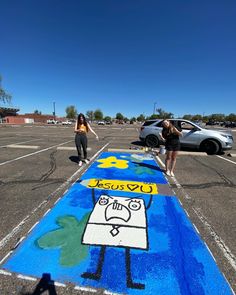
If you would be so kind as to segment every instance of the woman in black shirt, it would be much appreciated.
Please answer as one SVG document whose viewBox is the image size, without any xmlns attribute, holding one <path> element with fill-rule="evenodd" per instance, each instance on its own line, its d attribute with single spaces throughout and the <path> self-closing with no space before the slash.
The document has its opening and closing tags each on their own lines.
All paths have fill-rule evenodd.
<svg viewBox="0 0 236 295">
<path fill-rule="evenodd" d="M 165 164 L 166 168 L 166 174 L 169 176 L 174 176 L 174 170 L 176 162 L 176 158 L 179 150 L 180 150 L 180 143 L 179 136 L 183 136 L 181 130 L 177 130 L 180 129 L 176 127 L 168 120 L 164 120 L 162 124 L 163 125 L 163 129 L 161 134 L 160 134 L 162 138 L 165 142 L 166 154 Z"/>
</svg>

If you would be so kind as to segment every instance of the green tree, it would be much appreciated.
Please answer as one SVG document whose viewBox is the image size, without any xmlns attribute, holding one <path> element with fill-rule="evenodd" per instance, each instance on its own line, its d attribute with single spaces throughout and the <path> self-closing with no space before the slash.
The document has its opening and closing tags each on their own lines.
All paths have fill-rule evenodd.
<svg viewBox="0 0 236 295">
<path fill-rule="evenodd" d="M 150 120 L 158 119 L 159 117 L 159 115 L 155 114 L 153 114 L 145 119 Z"/>
<path fill-rule="evenodd" d="M 90 110 L 86 112 L 86 116 L 89 120 L 90 121 L 92 122 L 94 119 L 94 112 L 91 110 Z"/>
<path fill-rule="evenodd" d="M 224 121 L 225 119 L 225 115 L 220 113 L 216 114 L 212 114 L 209 116 L 209 120 L 214 121 L 219 121 L 217 122 L 221 121 Z"/>
<path fill-rule="evenodd" d="M 104 119 L 104 121 L 109 122 L 113 121 L 112 120 L 110 116 L 105 116 Z"/>
<path fill-rule="evenodd" d="M 142 114 L 140 114 L 137 118 L 138 123 L 139 122 L 141 122 L 145 121 L 145 116 Z"/>
<path fill-rule="evenodd" d="M 124 118 L 124 117 L 121 113 L 117 113 L 116 115 L 116 119 L 119 120 L 123 120 Z"/>
<path fill-rule="evenodd" d="M 198 114 L 194 115 L 192 117 L 193 122 L 194 121 L 198 121 L 202 120 L 202 115 Z"/>
<path fill-rule="evenodd" d="M 158 109 L 157 110 L 158 114 L 158 118 L 163 119 L 169 119 L 174 118 L 174 114 L 170 112 L 169 113 L 164 111 L 164 110 L 160 108 Z"/>
<path fill-rule="evenodd" d="M 100 109 L 96 109 L 94 112 L 94 116 L 95 120 L 102 120 L 103 118 L 103 114 L 101 110 Z"/>
<path fill-rule="evenodd" d="M 231 113 L 225 117 L 226 121 L 236 122 L 236 114 L 232 113 Z"/>
<path fill-rule="evenodd" d="M 202 119 L 202 120 L 205 124 L 208 120 L 209 122 L 209 117 L 207 116 L 203 116 Z"/>
<path fill-rule="evenodd" d="M 190 120 L 191 121 L 193 116 L 191 114 L 187 114 L 183 116 L 183 119 L 188 120 Z"/>
<path fill-rule="evenodd" d="M 36 109 L 34 112 L 34 114 L 38 114 L 41 115 L 42 113 L 42 112 Z"/>
<path fill-rule="evenodd" d="M 77 115 L 77 111 L 75 107 L 76 106 L 71 105 L 67 107 L 65 111 L 66 111 L 66 117 L 69 119 L 75 119 Z"/>
<path fill-rule="evenodd" d="M 2 78 L 0 75 L 0 101 L 3 101 L 3 103 L 10 102 L 12 97 L 11 95 L 6 93 L 4 89 L 3 89 L 1 84 L 2 80 Z"/>
</svg>

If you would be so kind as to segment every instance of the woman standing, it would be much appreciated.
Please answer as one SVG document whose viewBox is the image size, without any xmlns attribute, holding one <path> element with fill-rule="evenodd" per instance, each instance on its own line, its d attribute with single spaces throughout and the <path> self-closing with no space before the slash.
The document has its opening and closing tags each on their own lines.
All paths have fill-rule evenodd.
<svg viewBox="0 0 236 295">
<path fill-rule="evenodd" d="M 85 116 L 81 113 L 78 116 L 75 126 L 75 128 L 74 130 L 76 134 L 75 138 L 75 142 L 78 154 L 78 165 L 81 166 L 82 166 L 81 152 L 81 145 L 83 149 L 84 158 L 86 164 L 87 163 L 90 161 L 87 158 L 87 133 L 90 131 L 95 135 L 97 140 L 98 140 L 98 136 L 86 120 Z"/>
<path fill-rule="evenodd" d="M 179 130 L 168 120 L 164 120 L 162 124 L 163 125 L 163 129 L 161 134 L 160 135 L 163 141 L 165 141 L 166 155 L 165 163 L 166 169 L 165 173 L 169 176 L 174 176 L 174 169 L 176 164 L 176 160 L 178 152 L 180 149 L 180 142 L 179 137 L 183 135 L 182 134 L 181 130 Z"/>
</svg>

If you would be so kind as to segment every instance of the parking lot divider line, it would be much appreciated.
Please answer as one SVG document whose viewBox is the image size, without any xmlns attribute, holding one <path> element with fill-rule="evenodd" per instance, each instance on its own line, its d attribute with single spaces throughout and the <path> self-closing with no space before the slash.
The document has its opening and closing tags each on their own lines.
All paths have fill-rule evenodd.
<svg viewBox="0 0 236 295">
<path fill-rule="evenodd" d="M 217 157 L 229 162 L 236 165 L 236 162 L 232 161 L 221 156 L 217 155 Z"/>
<path fill-rule="evenodd" d="M 11 276 L 12 274 L 12 273 L 2 270 L 0 270 L 0 274 L 7 276 Z"/>
<path fill-rule="evenodd" d="M 13 230 L 0 241 L 0 249 L 4 247 L 9 240 L 15 235 L 24 224 L 29 217 L 29 215 L 27 215 Z M 1 261 L 0 263 L 1 265 Z"/>
<path fill-rule="evenodd" d="M 1 146 L 0 147 L 1 148 L 8 147 L 10 145 L 16 145 L 24 143 L 32 142 L 33 141 L 38 141 L 42 139 L 34 139 L 32 140 L 31 140 L 20 142 L 15 143 L 7 145 Z"/>
<path fill-rule="evenodd" d="M 17 274 L 17 278 L 31 281 L 36 281 L 37 279 L 32 277 L 19 274 L 18 276 Z"/>
<path fill-rule="evenodd" d="M 13 148 L 28 149 L 37 149 L 40 147 L 38 146 L 24 145 L 11 144 L 6 146 L 8 148 Z"/>
<path fill-rule="evenodd" d="M 198 217 L 202 222 L 204 225 L 208 230 L 215 241 L 232 267 L 236 272 L 236 258 L 230 250 L 225 244 L 221 237 L 213 230 L 211 226 L 208 222 L 206 218 L 202 213 L 199 208 L 194 208 L 193 206 L 193 210 Z"/>
<path fill-rule="evenodd" d="M 20 160 L 27 157 L 32 156 L 45 151 L 49 150 L 54 148 L 68 143 L 73 141 L 74 140 L 70 140 L 60 144 L 52 146 L 51 147 L 40 150 L 33 153 L 27 154 L 23 156 L 15 158 L 15 159 L 10 160 L 0 163 L 0 166 L 14 162 L 18 160 Z"/>
</svg>

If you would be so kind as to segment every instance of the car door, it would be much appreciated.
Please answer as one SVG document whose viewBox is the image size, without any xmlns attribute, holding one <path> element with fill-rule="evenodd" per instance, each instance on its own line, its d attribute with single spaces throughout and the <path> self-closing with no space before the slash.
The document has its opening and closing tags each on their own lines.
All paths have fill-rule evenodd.
<svg viewBox="0 0 236 295">
<path fill-rule="evenodd" d="M 182 134 L 184 134 L 180 137 L 180 141 L 182 146 L 186 146 L 196 148 L 199 146 L 200 138 L 200 129 L 199 129 L 194 125 L 187 121 L 181 120 L 183 121 L 178 121 L 178 126 L 180 126 L 182 130 Z"/>
<path fill-rule="evenodd" d="M 158 137 L 160 144 L 163 144 L 163 141 L 161 139 L 160 133 L 162 133 L 163 125 L 162 127 L 163 120 L 161 120 L 152 125 L 153 130 L 153 134 L 154 134 Z"/>
</svg>

